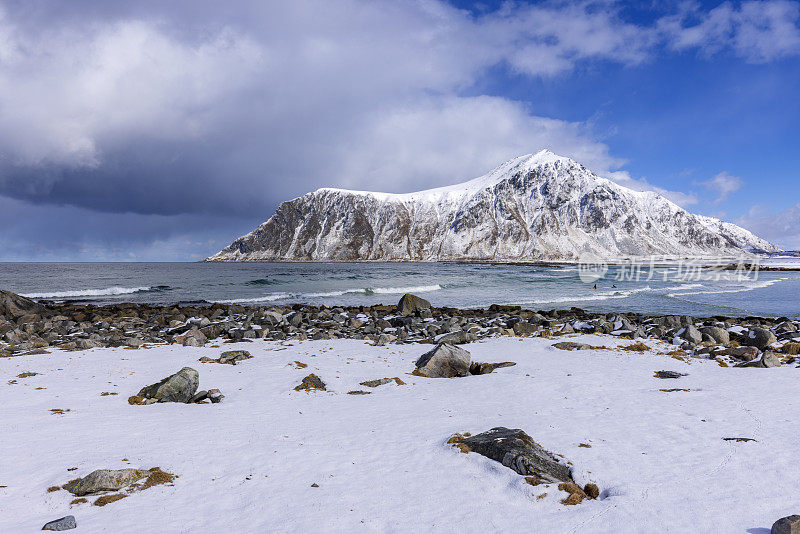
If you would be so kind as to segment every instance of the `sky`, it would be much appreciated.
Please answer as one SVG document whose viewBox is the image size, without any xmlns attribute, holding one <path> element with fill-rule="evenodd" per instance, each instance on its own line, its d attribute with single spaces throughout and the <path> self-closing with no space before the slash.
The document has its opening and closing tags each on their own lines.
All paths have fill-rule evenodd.
<svg viewBox="0 0 800 534">
<path fill-rule="evenodd" d="M 786 249 L 800 249 L 800 0 L 703 2 L 525 1 L 365 0 L 197 0 L 106 2 L 91 0 L 0 0 L 0 261 L 192 261 L 207 257 L 266 220 L 280 203 L 323 186 L 405 193 L 469 180 L 514 157 L 548 148 L 628 187 L 658 191 L 686 209 L 740 224 Z"/>
</svg>

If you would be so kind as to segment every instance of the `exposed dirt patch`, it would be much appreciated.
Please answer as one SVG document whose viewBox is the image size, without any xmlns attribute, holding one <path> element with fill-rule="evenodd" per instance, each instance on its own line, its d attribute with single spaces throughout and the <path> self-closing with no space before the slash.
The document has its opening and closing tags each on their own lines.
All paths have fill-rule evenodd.
<svg viewBox="0 0 800 534">
<path fill-rule="evenodd" d="M 110 495 L 105 495 L 100 497 L 92 503 L 96 506 L 104 506 L 108 504 L 113 503 L 128 496 L 124 494 L 112 494 Z"/>
</svg>

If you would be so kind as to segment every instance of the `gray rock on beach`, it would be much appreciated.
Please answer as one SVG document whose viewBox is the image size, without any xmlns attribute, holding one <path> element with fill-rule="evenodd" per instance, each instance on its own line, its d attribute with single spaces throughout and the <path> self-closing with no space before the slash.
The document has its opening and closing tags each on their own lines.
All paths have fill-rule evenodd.
<svg viewBox="0 0 800 534">
<path fill-rule="evenodd" d="M 41 530 L 50 531 L 60 531 L 73 529 L 77 528 L 77 523 L 75 517 L 71 515 L 69 515 L 49 522 L 44 525 Z"/>
<path fill-rule="evenodd" d="M 396 310 L 401 316 L 409 316 L 417 314 L 424 310 L 430 310 L 431 306 L 430 302 L 413 294 L 407 293 L 401 297 Z"/>
<path fill-rule="evenodd" d="M 170 376 L 163 379 L 159 382 L 142 388 L 138 394 L 138 396 L 148 399 L 154 399 L 159 402 L 173 402 L 188 403 L 193 397 L 197 391 L 199 384 L 199 373 L 195 370 L 189 367 L 185 367 L 178 372 Z"/>
<path fill-rule="evenodd" d="M 724 329 L 719 327 L 713 326 L 708 326 L 700 328 L 700 332 L 709 336 L 717 343 L 727 345 L 730 341 L 730 336 L 728 332 Z"/>
<path fill-rule="evenodd" d="M 472 451 L 499 462 L 523 476 L 536 476 L 544 483 L 567 482 L 572 482 L 569 466 L 561 463 L 521 429 L 511 429 L 503 427 L 496 427 L 486 432 L 461 439 L 460 443 Z"/>
<path fill-rule="evenodd" d="M 778 340 L 775 335 L 770 329 L 757 327 L 749 330 L 743 337 L 741 341 L 742 345 L 752 346 L 762 350 Z"/>
<path fill-rule="evenodd" d="M 107 491 L 115 491 L 124 488 L 137 481 L 148 476 L 150 472 L 146 470 L 130 469 L 111 470 L 105 469 L 99 469 L 74 482 L 65 485 L 64 489 L 77 496 L 82 496 Z"/>
<path fill-rule="evenodd" d="M 463 377 L 469 374 L 471 356 L 469 352 L 464 349 L 450 344 L 442 343 L 421 356 L 416 362 L 416 367 L 415 374 L 431 378 L 442 378 Z"/>
</svg>

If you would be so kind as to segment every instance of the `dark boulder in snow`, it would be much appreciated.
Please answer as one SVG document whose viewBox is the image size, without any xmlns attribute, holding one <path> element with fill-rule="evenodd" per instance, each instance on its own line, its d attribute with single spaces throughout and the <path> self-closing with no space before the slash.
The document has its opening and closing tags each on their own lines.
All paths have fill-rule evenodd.
<svg viewBox="0 0 800 534">
<path fill-rule="evenodd" d="M 465 437 L 460 436 L 451 438 L 450 442 L 456 444 L 464 452 L 475 452 L 498 462 L 524 476 L 535 476 L 544 483 L 572 482 L 570 468 L 559 461 L 521 429 L 511 429 L 503 427 L 497 427 L 485 432 L 473 436 Z"/>
</svg>

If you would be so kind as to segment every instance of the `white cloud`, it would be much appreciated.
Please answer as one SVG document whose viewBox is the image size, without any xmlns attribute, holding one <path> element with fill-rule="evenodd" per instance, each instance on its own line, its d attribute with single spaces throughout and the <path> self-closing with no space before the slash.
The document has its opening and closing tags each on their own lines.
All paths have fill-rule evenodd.
<svg viewBox="0 0 800 534">
<path fill-rule="evenodd" d="M 726 2 L 707 12 L 701 12 L 695 4 L 678 14 L 664 17 L 658 21 L 658 27 L 673 48 L 679 50 L 697 47 L 709 56 L 728 49 L 751 63 L 762 63 L 788 56 L 800 54 L 800 2 L 785 0 L 767 1 L 747 1 L 737 5 Z"/>
<path fill-rule="evenodd" d="M 716 195 L 715 204 L 719 204 L 726 200 L 731 194 L 739 190 L 744 185 L 744 181 L 739 177 L 729 174 L 726 170 L 714 176 L 709 180 L 699 183 Z"/>
<path fill-rule="evenodd" d="M 765 214 L 764 206 L 756 205 L 752 207 L 749 214 L 736 220 L 736 224 L 744 227 L 756 234 L 774 243 L 785 250 L 800 250 L 800 202 L 779 213 Z"/>
<path fill-rule="evenodd" d="M 650 184 L 645 178 L 634 178 L 626 171 L 616 171 L 603 173 L 605 177 L 610 179 L 621 185 L 637 191 L 654 191 L 678 205 L 685 208 L 698 203 L 698 197 L 693 193 L 687 193 L 679 191 L 670 190 Z"/>
</svg>

